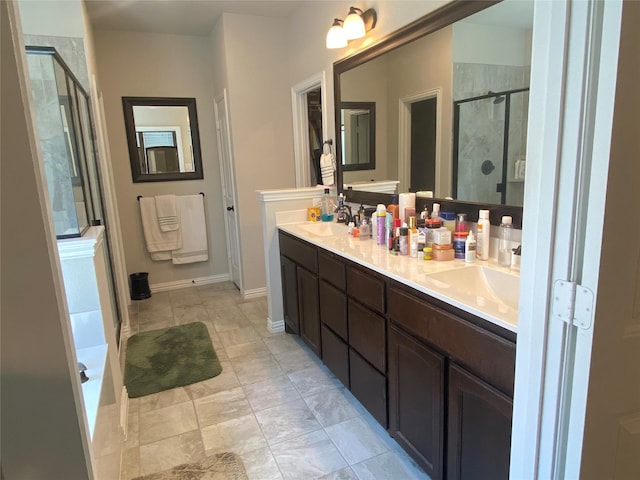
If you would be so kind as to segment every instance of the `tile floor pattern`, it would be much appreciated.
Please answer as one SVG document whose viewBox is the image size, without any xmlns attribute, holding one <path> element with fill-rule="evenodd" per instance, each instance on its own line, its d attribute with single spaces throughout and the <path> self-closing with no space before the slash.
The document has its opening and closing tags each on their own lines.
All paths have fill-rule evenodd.
<svg viewBox="0 0 640 480">
<path fill-rule="evenodd" d="M 224 371 L 219 376 L 196 384 L 130 400 L 128 428 L 121 478 L 126 480 L 142 475 L 164 470 L 183 463 L 198 461 L 207 455 L 230 450 L 241 456 L 250 479 L 262 480 L 291 479 L 403 479 L 429 479 L 296 335 L 268 332 L 266 297 L 244 302 L 233 283 L 226 282 L 154 294 L 150 299 L 134 302 L 130 309 L 132 334 L 201 320 L 207 326 Z"/>
</svg>

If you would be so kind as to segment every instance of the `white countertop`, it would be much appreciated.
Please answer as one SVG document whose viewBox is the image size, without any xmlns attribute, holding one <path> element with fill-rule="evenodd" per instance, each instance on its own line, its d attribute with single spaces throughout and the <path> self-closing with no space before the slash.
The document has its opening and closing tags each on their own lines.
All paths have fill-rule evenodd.
<svg viewBox="0 0 640 480">
<path fill-rule="evenodd" d="M 320 247 L 422 292 L 510 331 L 517 332 L 517 285 L 519 285 L 519 274 L 507 268 L 501 267 L 494 261 L 477 261 L 468 265 L 462 260 L 444 261 L 427 261 L 406 256 L 391 255 L 385 246 L 379 246 L 372 239 L 363 240 L 350 236 L 347 232 L 347 226 L 337 225 L 338 230 L 344 228 L 344 234 L 334 235 L 316 235 L 310 232 L 314 227 L 312 222 L 299 222 L 277 225 L 280 229 Z M 478 272 L 485 268 L 491 273 L 495 272 L 500 281 L 489 289 L 485 286 L 477 287 Z M 447 271 L 462 275 L 463 281 L 458 281 L 454 287 L 442 279 L 442 273 Z M 508 300 L 503 296 L 503 292 L 509 290 Z M 465 271 L 453 272 L 459 269 L 470 269 Z M 464 276 L 469 273 L 468 281 Z"/>
</svg>

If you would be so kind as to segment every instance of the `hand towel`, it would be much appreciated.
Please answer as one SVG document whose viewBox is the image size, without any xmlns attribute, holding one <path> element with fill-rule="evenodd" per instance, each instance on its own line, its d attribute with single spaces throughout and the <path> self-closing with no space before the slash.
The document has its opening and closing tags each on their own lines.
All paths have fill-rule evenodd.
<svg viewBox="0 0 640 480">
<path fill-rule="evenodd" d="M 335 158 L 333 153 L 323 153 L 320 158 L 320 168 L 322 177 L 322 181 L 323 185 L 329 186 L 334 184 L 334 172 L 336 169 L 336 165 Z"/>
<path fill-rule="evenodd" d="M 178 221 L 176 202 L 176 195 L 160 195 L 155 197 L 155 202 L 158 221 L 162 232 L 167 232 L 179 229 L 180 225 Z"/>
<path fill-rule="evenodd" d="M 181 248 L 172 251 L 172 264 L 182 264 L 206 261 L 208 260 L 208 255 L 207 232 L 204 207 L 204 197 L 201 195 L 186 195 L 177 197 L 177 204 L 180 221 L 180 230 L 182 233 L 183 243 Z"/>
<path fill-rule="evenodd" d="M 182 237 L 180 229 L 168 232 L 162 232 L 158 220 L 156 208 L 156 203 L 153 197 L 142 197 L 139 201 L 143 228 L 147 249 L 151 253 L 153 258 L 155 252 L 163 252 L 175 250 L 182 247 Z"/>
</svg>

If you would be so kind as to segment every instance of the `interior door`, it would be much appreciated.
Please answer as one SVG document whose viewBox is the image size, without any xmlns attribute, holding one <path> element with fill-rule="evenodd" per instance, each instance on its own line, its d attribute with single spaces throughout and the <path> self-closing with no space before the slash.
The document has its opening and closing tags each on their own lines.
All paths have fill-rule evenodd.
<svg viewBox="0 0 640 480">
<path fill-rule="evenodd" d="M 223 95 L 215 99 L 215 110 L 217 137 L 221 171 L 223 196 L 223 206 L 225 210 L 225 222 L 227 242 L 227 251 L 229 262 L 229 267 L 232 281 L 242 290 L 240 243 L 234 173 L 231 137 L 228 118 L 228 105 L 226 89 L 223 89 Z"/>
</svg>

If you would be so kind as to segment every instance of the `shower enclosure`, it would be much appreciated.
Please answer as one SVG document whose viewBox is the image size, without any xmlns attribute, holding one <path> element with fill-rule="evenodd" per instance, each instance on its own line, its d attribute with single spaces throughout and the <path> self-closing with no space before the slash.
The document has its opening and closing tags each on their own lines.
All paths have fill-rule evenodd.
<svg viewBox="0 0 640 480">
<path fill-rule="evenodd" d="M 92 226 L 104 225 L 107 231 L 109 224 L 105 214 L 96 154 L 95 133 L 90 110 L 89 96 L 80 83 L 55 49 L 51 47 L 40 47 L 26 46 L 26 52 L 36 123 L 40 144 L 48 192 L 52 209 L 55 234 L 58 240 L 80 237 Z M 119 339 L 121 319 L 118 306 L 117 295 L 113 274 L 112 254 L 108 235 L 104 234 L 105 259 L 116 338 Z"/>
<path fill-rule="evenodd" d="M 501 92 L 489 92 L 485 95 L 454 101 L 453 170 L 453 195 L 457 200 L 518 206 L 523 206 L 524 188 L 524 163 L 526 159 L 527 125 L 529 94 L 529 87 Z"/>
</svg>

